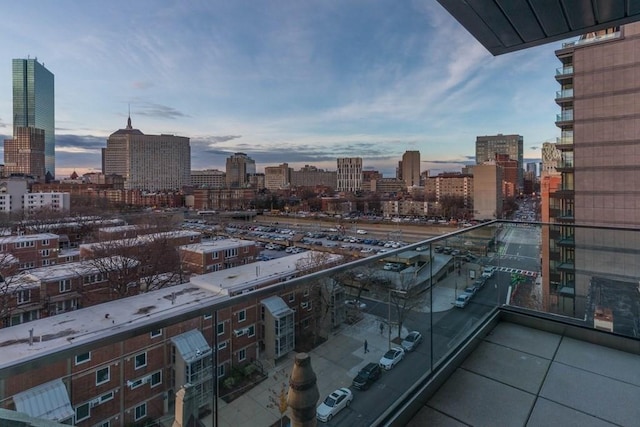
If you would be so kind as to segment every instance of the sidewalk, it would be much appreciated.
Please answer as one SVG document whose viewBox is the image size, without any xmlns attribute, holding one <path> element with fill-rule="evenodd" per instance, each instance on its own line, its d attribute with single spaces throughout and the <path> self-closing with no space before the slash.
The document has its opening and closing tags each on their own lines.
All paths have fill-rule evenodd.
<svg viewBox="0 0 640 427">
<path fill-rule="evenodd" d="M 370 362 L 376 363 L 389 348 L 387 319 L 364 313 L 360 321 L 352 325 L 345 325 L 330 335 L 328 340 L 310 352 L 312 366 L 317 377 L 317 384 L 321 400 L 334 390 L 341 387 L 348 387 L 360 369 Z M 291 371 L 295 354 L 292 352 L 269 371 L 267 379 L 237 399 L 228 404 L 219 399 L 219 421 L 222 426 L 252 427 L 257 426 L 269 426 L 279 420 L 280 415 L 277 409 L 268 408 L 271 402 L 269 397 L 280 390 L 282 382 L 288 383 L 288 376 Z M 459 276 L 454 272 L 436 285 L 433 289 L 433 312 L 440 312 L 452 309 L 457 286 L 459 293 L 474 280 L 464 275 Z M 395 327 L 391 332 L 392 341 L 398 334 Z M 364 340 L 368 342 L 368 353 L 364 353 Z M 429 312 L 429 307 L 421 307 L 420 311 Z M 380 322 L 384 322 L 384 329 L 381 335 Z M 402 334 L 403 338 L 409 331 L 403 328 Z"/>
</svg>

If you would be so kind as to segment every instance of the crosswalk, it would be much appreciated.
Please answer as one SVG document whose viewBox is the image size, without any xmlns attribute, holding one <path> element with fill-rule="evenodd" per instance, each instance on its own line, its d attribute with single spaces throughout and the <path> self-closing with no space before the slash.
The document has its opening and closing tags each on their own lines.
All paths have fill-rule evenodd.
<svg viewBox="0 0 640 427">
<path fill-rule="evenodd" d="M 507 267 L 496 267 L 496 271 L 500 271 L 515 274 L 519 274 L 525 276 L 533 277 L 537 277 L 539 273 L 538 272 L 519 269 Z"/>
</svg>

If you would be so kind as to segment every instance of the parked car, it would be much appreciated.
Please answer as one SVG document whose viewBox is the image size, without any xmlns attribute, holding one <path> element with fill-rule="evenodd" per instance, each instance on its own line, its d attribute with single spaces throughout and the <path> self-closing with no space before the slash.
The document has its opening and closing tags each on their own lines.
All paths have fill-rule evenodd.
<svg viewBox="0 0 640 427">
<path fill-rule="evenodd" d="M 416 331 L 412 331 L 405 337 L 401 344 L 402 348 L 407 352 L 412 351 L 419 345 L 422 340 L 422 336 L 420 332 Z"/>
<path fill-rule="evenodd" d="M 377 380 L 380 376 L 381 372 L 380 366 L 375 363 L 369 363 L 360 370 L 355 378 L 353 379 L 352 386 L 357 389 L 365 390 L 369 388 L 371 384 Z"/>
<path fill-rule="evenodd" d="M 340 388 L 331 393 L 317 408 L 316 415 L 318 420 L 324 422 L 328 422 L 341 410 L 349 405 L 353 399 L 353 393 L 347 388 Z"/>
<path fill-rule="evenodd" d="M 367 231 L 363 229 L 359 229 L 355 232 L 358 234 L 362 234 L 361 235 L 367 234 Z"/>
<path fill-rule="evenodd" d="M 353 299 L 349 299 L 351 300 L 345 300 L 344 303 L 346 306 L 351 307 L 362 310 L 366 308 L 366 304 L 360 301 Z"/>
<path fill-rule="evenodd" d="M 454 303 L 455 307 L 462 308 L 463 308 L 467 305 L 471 298 L 469 294 L 465 293 L 461 293 L 463 294 L 458 295 Z"/>
<path fill-rule="evenodd" d="M 477 288 L 478 290 L 482 288 L 485 285 L 487 278 L 481 277 L 474 281 L 473 286 Z"/>
<path fill-rule="evenodd" d="M 495 269 L 495 267 L 489 266 L 485 267 L 484 267 L 482 274 L 482 277 L 489 278 L 493 276 Z"/>
<path fill-rule="evenodd" d="M 385 355 L 379 360 L 380 367 L 386 370 L 390 370 L 396 365 L 404 358 L 405 352 L 402 347 L 393 347 L 385 353 Z"/>
<path fill-rule="evenodd" d="M 470 297 L 474 296 L 478 289 L 474 286 L 470 286 L 466 288 L 464 292 L 470 295 Z"/>
</svg>

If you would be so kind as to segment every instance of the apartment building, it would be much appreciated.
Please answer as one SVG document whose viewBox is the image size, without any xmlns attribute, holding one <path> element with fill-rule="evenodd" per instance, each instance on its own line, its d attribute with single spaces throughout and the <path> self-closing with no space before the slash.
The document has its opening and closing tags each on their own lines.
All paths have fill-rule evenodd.
<svg viewBox="0 0 640 427">
<path fill-rule="evenodd" d="M 269 166 L 265 167 L 265 181 L 264 188 L 271 190 L 276 190 L 288 188 L 291 186 L 291 176 L 292 168 L 290 168 L 286 162 L 278 166 Z"/>
<path fill-rule="evenodd" d="M 193 274 L 203 274 L 235 267 L 253 262 L 261 250 L 254 241 L 233 239 L 221 239 L 223 240 L 205 241 L 198 243 L 181 246 L 178 248 L 183 269 Z"/>
<path fill-rule="evenodd" d="M 215 169 L 208 169 L 204 170 L 191 170 L 191 185 L 196 188 L 224 188 L 226 183 L 226 176 L 225 172 Z"/>
<path fill-rule="evenodd" d="M 314 166 L 306 165 L 297 171 L 293 170 L 291 173 L 291 187 L 310 187 L 325 186 L 334 189 L 337 187 L 337 171 L 327 171 Z"/>
<path fill-rule="evenodd" d="M 0 237 L 0 254 L 2 254 L 2 259 L 0 267 L 0 273 L 6 276 L 5 269 L 14 270 L 14 263 L 18 270 L 25 270 L 52 265 L 58 263 L 59 241 L 59 236 L 51 233 L 37 233 L 39 234 L 18 235 L 4 236 Z"/>
<path fill-rule="evenodd" d="M 474 188 L 474 218 L 478 220 L 484 220 L 501 218 L 503 207 L 503 187 L 502 168 L 495 163 L 495 161 L 491 161 L 480 165 L 473 166 Z"/>
<path fill-rule="evenodd" d="M 448 173 L 441 173 L 435 176 L 429 176 L 425 178 L 425 194 L 435 196 L 435 200 L 439 202 L 443 197 L 452 197 L 461 198 L 464 202 L 465 207 L 473 207 L 474 179 L 473 174 L 455 173 Z"/>
<path fill-rule="evenodd" d="M 337 158 L 337 191 L 348 192 L 354 192 L 362 190 L 362 183 L 363 179 L 362 170 L 362 158 L 358 157 L 354 157 L 350 158 Z"/>
<path fill-rule="evenodd" d="M 344 319 L 344 313 L 332 312 L 320 319 L 319 314 L 327 312 L 315 287 L 332 294 L 330 309 L 344 312 L 344 291 L 338 286 L 321 283 L 285 288 L 271 295 L 251 298 L 251 292 L 273 283 L 278 283 L 299 272 L 295 265 L 310 265 L 304 258 L 308 253 L 262 263 L 257 279 L 254 266 L 197 276 L 197 283 L 185 284 L 102 304 L 89 310 L 81 309 L 11 328 L 12 336 L 25 338 L 16 340 L 2 348 L 7 360 L 17 361 L 66 346 L 71 342 L 97 336 L 106 328 L 126 328 L 141 322 L 152 322 L 187 309 L 202 308 L 200 314 L 163 328 L 157 328 L 115 344 L 109 344 L 87 351 L 80 351 L 71 358 L 36 367 L 30 372 L 13 376 L 0 384 L 0 395 L 5 396 L 1 406 L 51 421 L 68 422 L 81 427 L 100 425 L 129 425 L 173 414 L 177 392 L 186 386 L 195 388 L 196 406 L 202 412 L 211 410 L 210 381 L 214 372 L 218 378 L 221 397 L 229 391 L 224 381 L 230 376 L 232 367 L 242 367 L 262 358 L 279 359 L 295 348 L 297 340 L 311 333 L 318 323 Z M 204 308 L 217 302 L 227 303 L 228 307 L 217 310 L 216 319 Z M 59 334 L 60 322 L 71 326 L 63 334 Z M 211 366 L 212 351 L 216 352 L 217 366 Z M 228 299 L 234 295 L 244 296 L 235 303 Z M 338 262 L 340 257 L 334 256 L 325 262 Z M 30 404 L 37 400 L 39 405 Z"/>
</svg>

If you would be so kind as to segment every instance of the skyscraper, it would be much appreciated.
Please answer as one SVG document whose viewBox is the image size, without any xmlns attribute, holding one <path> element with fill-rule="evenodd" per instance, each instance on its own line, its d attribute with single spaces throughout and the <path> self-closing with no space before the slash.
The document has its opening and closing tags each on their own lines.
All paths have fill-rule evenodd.
<svg viewBox="0 0 640 427">
<path fill-rule="evenodd" d="M 140 130 L 132 128 L 130 117 L 125 129 L 120 129 L 109 136 L 107 146 L 103 152 L 104 173 L 121 175 L 125 178 L 124 189 L 130 189 L 152 191 L 177 191 L 190 184 L 191 165 L 190 160 L 190 142 L 189 138 L 170 135 L 145 135 Z"/>
<path fill-rule="evenodd" d="M 15 129 L 19 127 L 41 128 L 44 132 L 44 151 L 45 157 L 44 162 L 46 172 L 51 178 L 55 177 L 55 132 L 54 75 L 35 59 L 13 59 L 12 65 L 13 79 L 13 117 L 14 137 L 16 133 Z"/>
<path fill-rule="evenodd" d="M 234 154 L 226 159 L 226 183 L 228 188 L 241 188 L 249 186 L 249 180 L 248 176 L 256 174 L 256 168 L 255 161 L 246 154 L 238 152 Z"/>
<path fill-rule="evenodd" d="M 354 192 L 362 190 L 363 175 L 362 170 L 362 158 L 356 157 L 352 158 L 337 158 L 337 191 Z"/>
<path fill-rule="evenodd" d="M 407 187 L 418 186 L 420 185 L 420 151 L 406 151 L 403 156 L 401 165 L 402 169 L 402 177 Z"/>
<path fill-rule="evenodd" d="M 21 127 L 14 127 L 14 135 L 12 139 L 5 140 L 4 147 L 4 154 L 5 172 L 7 176 L 14 174 L 24 175 L 33 177 L 36 181 L 45 182 L 45 176 L 44 152 L 45 146 L 45 130 L 33 127 Z"/>
<path fill-rule="evenodd" d="M 509 155 L 510 159 L 518 161 L 518 190 L 522 189 L 523 175 L 523 137 L 520 135 L 510 135 L 496 134 L 498 135 L 481 136 L 477 136 L 476 141 L 476 164 L 482 164 L 487 161 L 494 161 L 496 154 L 505 154 Z"/>
</svg>

